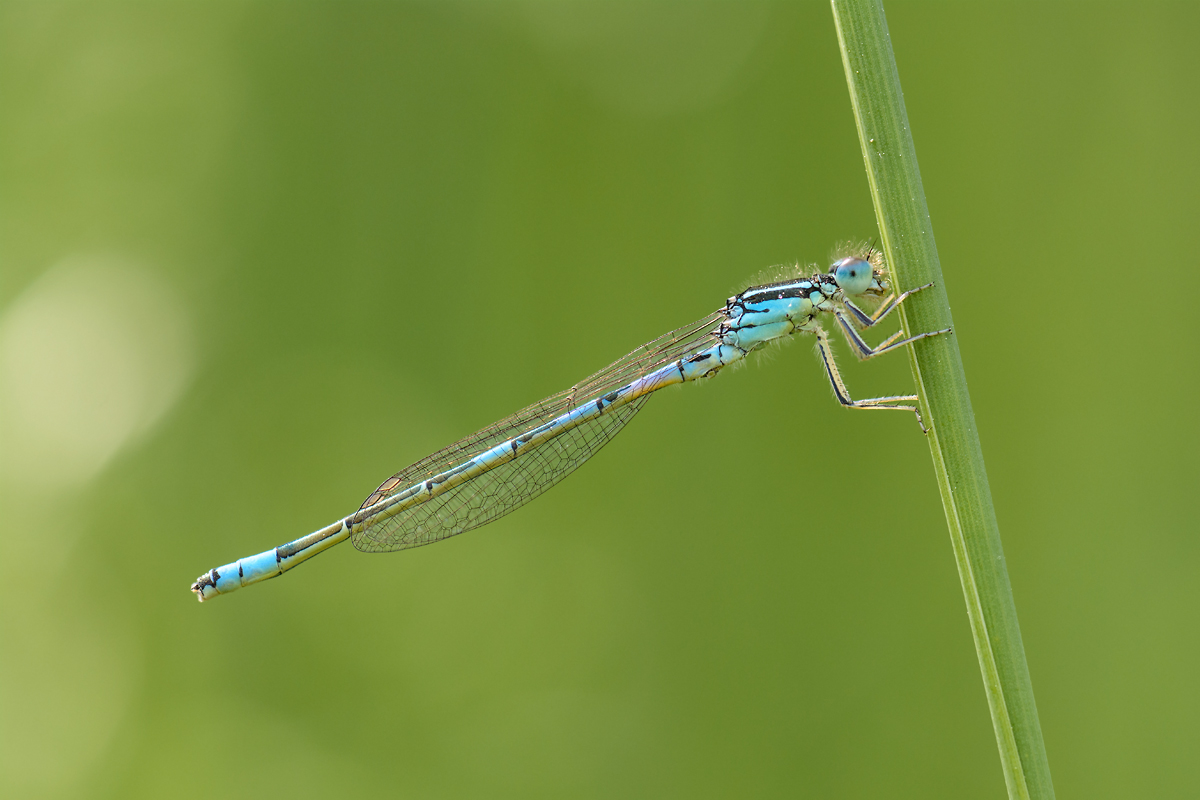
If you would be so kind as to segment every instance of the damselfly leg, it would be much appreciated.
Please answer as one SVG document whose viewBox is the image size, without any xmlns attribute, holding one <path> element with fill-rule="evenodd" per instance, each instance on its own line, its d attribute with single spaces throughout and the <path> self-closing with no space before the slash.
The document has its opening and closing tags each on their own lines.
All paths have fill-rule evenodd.
<svg viewBox="0 0 1200 800">
<path fill-rule="evenodd" d="M 861 336 L 852 321 L 840 310 L 836 310 L 834 314 L 845 337 L 859 360 L 866 360 L 925 338 L 951 332 L 949 328 L 915 335 L 899 341 L 904 331 L 898 331 L 876 347 L 871 347 Z M 847 299 L 843 301 L 843 305 L 853 316 L 853 321 L 864 329 L 872 327 L 883 319 L 906 299 L 917 292 L 930 287 L 931 283 L 904 292 L 893 300 L 890 296 L 884 300 L 874 314 L 869 316 Z"/>
<path fill-rule="evenodd" d="M 903 403 L 915 403 L 919 398 L 915 395 L 876 397 L 857 400 L 852 399 L 836 365 L 826 330 L 818 326 L 814 326 L 818 349 L 838 402 L 845 407 L 872 410 L 885 410 L 890 409 L 910 411 L 914 413 L 923 432 L 927 433 L 920 411 L 915 405 L 908 405 Z"/>
<path fill-rule="evenodd" d="M 864 341 L 853 322 L 865 329 L 874 326 L 911 295 L 932 285 L 932 283 L 906 291 L 894 299 L 890 296 L 886 298 L 873 315 L 868 315 L 847 299 L 842 304 L 853 316 L 853 320 L 840 310 L 835 310 L 834 315 L 843 334 L 859 360 L 867 360 L 923 339 L 950 332 L 951 329 L 922 333 L 901 340 L 904 331 L 898 331 L 874 348 Z M 910 411 L 914 413 L 923 432 L 928 433 L 919 410 L 915 404 L 919 398 L 915 395 L 877 397 L 855 400 L 851 397 L 837 368 L 827 334 L 820 326 L 815 326 L 818 349 L 837 400 L 845 407 L 872 410 L 894 409 Z"/>
<path fill-rule="evenodd" d="M 877 309 L 870 315 L 858 308 L 849 298 L 845 299 L 844 304 L 852 313 L 861 327 L 865 329 L 873 326 L 881 321 L 911 295 L 934 286 L 930 283 L 903 292 L 898 298 L 893 293 L 884 298 Z"/>
</svg>

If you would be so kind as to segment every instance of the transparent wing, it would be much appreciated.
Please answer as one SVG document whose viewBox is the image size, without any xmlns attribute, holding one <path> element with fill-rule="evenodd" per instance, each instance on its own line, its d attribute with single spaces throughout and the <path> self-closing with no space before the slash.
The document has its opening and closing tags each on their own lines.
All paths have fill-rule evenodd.
<svg viewBox="0 0 1200 800">
<path fill-rule="evenodd" d="M 593 455 L 629 422 L 649 397 L 645 396 L 550 440 L 543 445 L 446 493 L 397 516 L 367 526 L 352 539 L 358 549 L 371 552 L 393 551 L 425 545 L 486 524 L 520 507 L 556 484 Z"/>
<path fill-rule="evenodd" d="M 351 539 L 357 549 L 368 552 L 383 552 L 410 548 L 438 541 L 487 523 L 509 513 L 549 489 L 593 455 L 631 420 L 648 399 L 647 395 L 566 432 L 504 464 L 399 515 L 364 525 L 352 533 Z M 697 322 L 671 332 L 639 348 L 571 388 L 539 402 L 417 462 L 388 479 L 363 502 L 362 509 L 453 468 L 499 444 L 627 384 L 665 364 L 710 347 L 714 331 L 725 318 L 719 311 Z"/>
</svg>

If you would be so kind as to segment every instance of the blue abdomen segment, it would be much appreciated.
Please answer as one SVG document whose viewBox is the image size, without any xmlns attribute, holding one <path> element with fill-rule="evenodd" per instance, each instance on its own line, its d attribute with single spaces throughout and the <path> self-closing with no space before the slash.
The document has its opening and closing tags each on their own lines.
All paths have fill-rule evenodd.
<svg viewBox="0 0 1200 800">
<path fill-rule="evenodd" d="M 235 562 L 215 568 L 197 582 L 197 590 L 201 600 L 208 599 L 219 594 L 227 594 L 252 583 L 282 574 L 276 548 L 256 555 L 243 558 Z"/>
<path fill-rule="evenodd" d="M 687 359 L 680 361 L 677 367 L 683 381 L 690 381 L 709 376 L 726 366 L 744 358 L 749 349 L 723 341 Z"/>
<path fill-rule="evenodd" d="M 232 591 L 237 588 L 276 576 L 282 573 L 281 560 L 278 554 L 278 548 L 252 556 L 243 558 L 230 565 L 229 573 L 221 575 L 217 582 L 218 591 Z"/>
<path fill-rule="evenodd" d="M 227 594 L 245 586 L 277 576 L 319 553 L 347 539 L 350 533 L 346 521 L 342 520 L 295 541 L 214 569 L 199 578 L 192 588 L 202 602 L 219 594 Z"/>
</svg>

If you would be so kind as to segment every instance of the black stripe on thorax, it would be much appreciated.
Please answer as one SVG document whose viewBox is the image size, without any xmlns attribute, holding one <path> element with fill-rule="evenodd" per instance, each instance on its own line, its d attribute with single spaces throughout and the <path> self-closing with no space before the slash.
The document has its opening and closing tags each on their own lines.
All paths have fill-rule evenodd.
<svg viewBox="0 0 1200 800">
<path fill-rule="evenodd" d="M 746 303 L 757 303 L 776 299 L 806 297 L 814 290 L 818 290 L 818 286 L 809 280 L 792 281 L 749 288 L 740 294 L 738 299 Z"/>
</svg>

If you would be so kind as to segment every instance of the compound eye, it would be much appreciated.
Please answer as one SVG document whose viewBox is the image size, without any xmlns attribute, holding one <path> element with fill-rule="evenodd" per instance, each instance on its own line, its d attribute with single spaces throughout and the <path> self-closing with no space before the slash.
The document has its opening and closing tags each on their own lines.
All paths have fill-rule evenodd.
<svg viewBox="0 0 1200 800">
<path fill-rule="evenodd" d="M 847 257 L 836 263 L 832 271 L 837 284 L 846 294 L 853 295 L 861 294 L 870 289 L 873 278 L 873 269 L 869 262 L 859 258 Z"/>
</svg>

